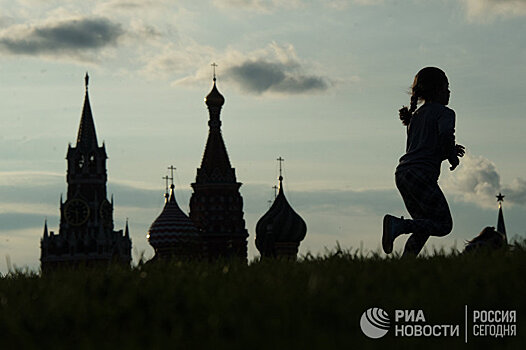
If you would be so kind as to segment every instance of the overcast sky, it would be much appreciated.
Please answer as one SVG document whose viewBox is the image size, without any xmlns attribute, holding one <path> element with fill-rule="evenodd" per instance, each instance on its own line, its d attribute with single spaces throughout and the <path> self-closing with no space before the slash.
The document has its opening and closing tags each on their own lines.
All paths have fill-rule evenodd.
<svg viewBox="0 0 526 350">
<path fill-rule="evenodd" d="M 324 247 L 334 249 L 337 240 L 346 249 L 380 250 L 381 220 L 384 214 L 407 215 L 394 183 L 393 173 L 405 146 L 405 129 L 398 120 L 397 109 L 410 102 L 407 92 L 418 69 L 431 65 L 441 67 L 449 77 L 452 94 L 450 106 L 457 114 L 457 141 L 467 147 L 467 156 L 452 174 L 444 164 L 440 181 L 453 212 L 454 230 L 445 238 L 431 240 L 428 246 L 462 249 L 463 242 L 497 221 L 496 195 L 500 190 L 506 195 L 504 207 L 508 236 L 526 237 L 526 162 L 524 83 L 526 79 L 526 0 L 454 0 L 428 1 L 351 0 L 222 0 L 198 1 L 138 0 L 84 1 L 0 0 L 0 273 L 7 270 L 6 255 L 16 265 L 38 269 L 43 222 L 47 216 L 50 230 L 58 231 L 60 193 L 65 193 L 66 152 L 68 143 L 75 141 L 83 100 L 85 71 L 90 73 L 90 98 L 99 141 L 104 140 L 108 154 L 109 193 L 115 194 L 115 225 L 119 230 L 129 218 L 135 258 L 143 251 L 148 258 L 154 254 L 145 237 L 149 226 L 162 209 L 164 186 L 162 178 L 171 164 L 176 166 L 177 202 L 187 212 L 192 183 L 201 160 L 208 131 L 208 113 L 203 99 L 211 88 L 212 62 L 217 62 L 218 87 L 226 99 L 222 112 L 224 139 L 241 188 L 249 238 L 249 257 L 258 256 L 254 244 L 255 224 L 267 209 L 278 177 L 276 157 L 284 157 L 285 196 L 309 226 L 299 252 L 324 253 Z M 395 250 L 402 250 L 405 237 L 396 241 Z"/>
</svg>

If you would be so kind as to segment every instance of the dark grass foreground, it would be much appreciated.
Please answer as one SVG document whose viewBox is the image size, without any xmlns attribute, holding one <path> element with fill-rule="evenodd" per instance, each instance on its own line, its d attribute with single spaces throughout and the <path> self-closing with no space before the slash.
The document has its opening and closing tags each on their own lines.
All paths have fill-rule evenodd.
<svg viewBox="0 0 526 350">
<path fill-rule="evenodd" d="M 148 349 L 231 348 L 282 349 L 345 349 L 442 348 L 457 349 L 497 348 L 519 349 L 526 339 L 526 250 L 524 244 L 517 244 L 512 251 L 465 255 L 436 253 L 431 256 L 415 259 L 383 259 L 375 255 L 367 257 L 338 250 L 321 257 L 308 257 L 297 263 L 282 261 L 261 261 L 245 265 L 233 262 L 145 265 L 129 270 L 115 268 L 63 271 L 41 277 L 37 274 L 28 272 L 13 272 L 0 278 L 0 349 L 39 349 L 43 348 L 72 349 Z M 393 321 L 395 309 L 423 309 L 428 324 L 460 324 L 460 335 L 452 338 L 396 338 L 392 329 L 381 339 L 368 339 L 360 330 L 359 321 L 363 312 L 370 307 L 382 307 Z M 470 338 L 468 344 L 464 344 L 464 310 L 466 304 L 470 310 L 517 310 L 517 336 L 501 338 Z"/>
</svg>

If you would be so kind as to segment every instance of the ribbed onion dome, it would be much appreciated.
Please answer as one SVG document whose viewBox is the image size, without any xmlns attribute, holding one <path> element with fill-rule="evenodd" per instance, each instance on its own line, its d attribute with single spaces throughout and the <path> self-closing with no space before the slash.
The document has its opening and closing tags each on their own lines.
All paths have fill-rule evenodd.
<svg viewBox="0 0 526 350">
<path fill-rule="evenodd" d="M 224 104 L 225 100 L 223 96 L 218 90 L 216 86 L 216 80 L 214 77 L 214 81 L 212 89 L 209 94 L 205 97 L 205 102 L 208 107 L 220 107 Z"/>
<path fill-rule="evenodd" d="M 305 221 L 295 212 L 286 199 L 283 188 L 282 177 L 280 176 L 280 183 L 279 192 L 274 202 L 268 211 L 261 217 L 256 226 L 256 246 L 262 255 L 275 255 L 268 249 L 275 250 L 275 243 L 294 243 L 299 244 L 305 237 L 307 229 Z"/>
<path fill-rule="evenodd" d="M 179 245 L 184 245 L 188 243 L 195 243 L 198 238 L 198 231 L 191 220 L 180 208 L 175 199 L 174 190 L 174 186 L 172 183 L 170 194 L 161 213 L 151 225 L 147 237 L 150 244 L 156 251 L 165 251 L 170 247 L 175 247 Z"/>
</svg>

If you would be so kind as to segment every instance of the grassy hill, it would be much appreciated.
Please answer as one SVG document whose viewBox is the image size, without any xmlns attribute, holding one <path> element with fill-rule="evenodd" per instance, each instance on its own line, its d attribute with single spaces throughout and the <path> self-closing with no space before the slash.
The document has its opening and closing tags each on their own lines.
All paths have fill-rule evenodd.
<svg viewBox="0 0 526 350">
<path fill-rule="evenodd" d="M 159 348 L 185 349 L 194 348 L 235 349 L 239 348 L 320 349 L 344 348 L 351 349 L 420 348 L 501 348 L 518 349 L 525 339 L 526 244 L 516 244 L 513 250 L 465 255 L 439 252 L 418 259 L 381 258 L 373 253 L 366 257 L 339 249 L 319 257 L 306 256 L 298 262 L 282 261 L 255 261 L 248 265 L 235 261 L 223 261 L 212 263 L 162 263 L 141 265 L 132 269 L 117 268 L 68 270 L 41 276 L 35 272 L 14 271 L 0 278 L 0 348 L 7 349 L 73 348 L 77 349 L 112 348 L 118 349 Z M 395 337 L 393 328 L 381 339 L 368 339 L 360 329 L 360 316 L 369 307 L 382 307 L 393 321 L 395 309 L 422 309 L 428 324 L 460 324 L 458 337 L 423 337 L 405 338 Z M 468 345 L 464 343 L 464 318 L 465 304 L 471 310 L 517 310 L 517 336 L 501 338 L 487 337 L 469 337 Z"/>
</svg>

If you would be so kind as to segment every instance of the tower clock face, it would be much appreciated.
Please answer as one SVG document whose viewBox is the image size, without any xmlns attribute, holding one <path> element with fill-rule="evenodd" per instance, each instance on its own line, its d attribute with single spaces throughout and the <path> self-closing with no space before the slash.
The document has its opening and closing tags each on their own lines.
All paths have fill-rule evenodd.
<svg viewBox="0 0 526 350">
<path fill-rule="evenodd" d="M 73 199 L 66 202 L 64 209 L 64 214 L 65 218 L 69 224 L 77 226 L 81 225 L 87 221 L 89 217 L 90 211 L 88 204 L 84 200 L 80 199 Z"/>
<path fill-rule="evenodd" d="M 104 199 L 101 203 L 99 213 L 102 220 L 104 226 L 110 226 L 112 221 L 112 207 L 108 200 Z"/>
</svg>

